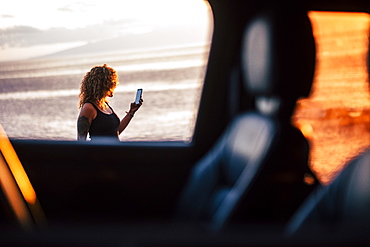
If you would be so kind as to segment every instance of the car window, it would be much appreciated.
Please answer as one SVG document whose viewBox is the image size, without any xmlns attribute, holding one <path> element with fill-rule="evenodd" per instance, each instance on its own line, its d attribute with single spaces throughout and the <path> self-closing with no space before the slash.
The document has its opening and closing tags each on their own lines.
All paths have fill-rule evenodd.
<svg viewBox="0 0 370 247">
<path fill-rule="evenodd" d="M 23 1 L 15 0 L 0 9 L 0 47 L 1 51 L 0 64 L 0 121 L 9 137 L 24 139 L 76 140 L 77 135 L 78 97 L 80 83 L 83 77 L 93 66 L 106 64 L 118 71 L 120 83 L 109 103 L 121 119 L 134 100 L 137 88 L 143 88 L 144 105 L 121 136 L 121 140 L 161 141 L 166 140 L 189 141 L 192 137 L 208 56 L 213 25 L 210 8 L 206 2 L 201 0 L 187 0 L 177 1 L 165 0 L 153 1 L 149 0 L 95 1 Z"/>
<path fill-rule="evenodd" d="M 310 97 L 299 101 L 294 117 L 294 123 L 299 127 L 309 140 L 311 145 L 310 162 L 312 168 L 324 184 L 330 183 L 349 160 L 358 155 L 370 145 L 370 99 L 367 64 L 369 33 L 369 26 L 370 18 L 368 13 L 310 12 L 309 16 L 311 20 L 317 47 L 317 62 L 313 86 Z"/>
</svg>

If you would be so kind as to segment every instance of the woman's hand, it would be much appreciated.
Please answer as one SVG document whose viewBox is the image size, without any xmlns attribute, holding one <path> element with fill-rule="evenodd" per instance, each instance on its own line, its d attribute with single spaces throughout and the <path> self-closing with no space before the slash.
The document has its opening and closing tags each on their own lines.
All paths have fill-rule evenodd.
<svg viewBox="0 0 370 247">
<path fill-rule="evenodd" d="M 125 112 L 128 114 L 121 120 L 118 130 L 119 134 L 123 133 L 122 132 L 127 126 L 133 117 L 135 113 L 141 106 L 144 100 L 140 99 L 139 104 L 131 103 L 129 112 Z"/>
<path fill-rule="evenodd" d="M 129 112 L 127 113 L 134 115 L 136 112 L 141 106 L 143 102 L 143 99 L 140 99 L 139 104 L 131 103 Z"/>
</svg>

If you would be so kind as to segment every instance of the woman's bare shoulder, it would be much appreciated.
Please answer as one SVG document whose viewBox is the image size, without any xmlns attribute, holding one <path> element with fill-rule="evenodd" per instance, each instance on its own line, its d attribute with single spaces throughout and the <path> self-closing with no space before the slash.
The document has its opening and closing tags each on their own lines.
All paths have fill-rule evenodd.
<svg viewBox="0 0 370 247">
<path fill-rule="evenodd" d="M 86 108 L 87 109 L 95 109 L 94 105 L 92 103 L 88 102 L 87 102 L 83 104 L 82 109 Z"/>
<path fill-rule="evenodd" d="M 96 117 L 97 112 L 93 104 L 88 102 L 86 103 L 84 103 L 81 109 L 80 116 L 83 115 L 89 118 L 91 117 L 94 118 Z"/>
</svg>

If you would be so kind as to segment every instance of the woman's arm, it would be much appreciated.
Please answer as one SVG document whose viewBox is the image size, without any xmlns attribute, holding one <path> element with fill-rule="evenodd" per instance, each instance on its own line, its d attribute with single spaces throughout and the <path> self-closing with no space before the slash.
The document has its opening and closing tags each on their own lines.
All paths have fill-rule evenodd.
<svg viewBox="0 0 370 247">
<path fill-rule="evenodd" d="M 77 140 L 80 141 L 86 141 L 86 138 L 89 131 L 92 120 L 96 118 L 97 113 L 95 109 L 92 104 L 88 103 L 86 103 L 82 106 L 77 122 Z"/>
<path fill-rule="evenodd" d="M 120 135 L 123 132 L 130 122 L 133 117 L 135 113 L 140 107 L 142 105 L 143 101 L 141 98 L 139 104 L 131 103 L 129 112 L 125 112 L 128 114 L 121 120 L 118 130 Z"/>
</svg>

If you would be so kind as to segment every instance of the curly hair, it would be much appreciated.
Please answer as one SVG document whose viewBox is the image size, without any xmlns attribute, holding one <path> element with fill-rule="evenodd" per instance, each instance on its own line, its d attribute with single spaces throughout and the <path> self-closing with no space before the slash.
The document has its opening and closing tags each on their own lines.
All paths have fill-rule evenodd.
<svg viewBox="0 0 370 247">
<path fill-rule="evenodd" d="M 91 102 L 96 104 L 104 108 L 106 102 L 108 102 L 106 99 L 107 94 L 110 90 L 115 89 L 118 84 L 118 75 L 116 71 L 112 68 L 105 64 L 102 66 L 97 66 L 93 67 L 90 71 L 86 73 L 80 85 L 79 104 L 80 109 L 83 105 L 83 104 L 87 102 Z"/>
</svg>

